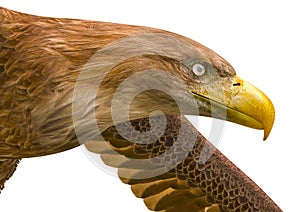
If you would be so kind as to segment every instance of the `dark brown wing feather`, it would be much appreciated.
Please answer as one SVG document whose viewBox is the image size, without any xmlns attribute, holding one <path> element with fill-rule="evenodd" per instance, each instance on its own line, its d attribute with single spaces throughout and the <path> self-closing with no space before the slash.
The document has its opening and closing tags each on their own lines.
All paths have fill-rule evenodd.
<svg viewBox="0 0 300 212">
<path fill-rule="evenodd" d="M 104 162 L 111 166 L 119 168 L 119 173 L 121 180 L 125 183 L 130 184 L 133 192 L 137 197 L 144 198 L 144 202 L 150 210 L 159 211 L 234 211 L 265 211 L 272 212 L 281 210 L 257 185 L 212 145 L 182 116 L 168 116 L 166 129 L 163 135 L 153 141 L 154 134 L 143 138 L 138 138 L 136 132 L 126 130 L 133 126 L 135 130 L 142 132 L 148 132 L 152 126 L 162 126 L 162 119 L 158 117 L 151 119 L 152 125 L 149 124 L 149 119 L 142 119 L 120 124 L 117 128 L 123 132 L 129 132 L 123 135 L 126 139 L 119 134 L 115 127 L 111 127 L 103 133 L 104 139 L 108 142 L 108 146 L 100 142 L 93 142 L 87 144 L 87 148 L 94 152 L 100 153 Z M 153 176 L 149 178 L 143 179 L 143 176 L 157 172 L 159 176 Z M 129 158 L 144 159 L 149 159 L 149 161 L 138 161 L 132 160 Z M 167 172 L 160 172 L 159 170 L 167 167 Z M 139 143 L 133 143 L 125 139 L 134 141 L 138 139 Z M 172 148 L 171 154 L 167 152 Z"/>
</svg>

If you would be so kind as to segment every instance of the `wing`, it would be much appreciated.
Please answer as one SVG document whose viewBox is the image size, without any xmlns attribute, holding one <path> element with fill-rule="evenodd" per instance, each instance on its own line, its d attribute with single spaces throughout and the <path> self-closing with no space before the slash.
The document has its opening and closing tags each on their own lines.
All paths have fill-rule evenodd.
<svg viewBox="0 0 300 212">
<path fill-rule="evenodd" d="M 184 116 L 167 116 L 167 118 L 160 117 L 140 119 L 126 123 L 122 123 L 108 129 L 102 134 L 106 142 L 98 142 L 96 141 L 86 144 L 87 149 L 96 153 L 100 153 L 102 160 L 108 165 L 118 168 L 118 173 L 122 182 L 129 184 L 134 194 L 139 198 L 143 198 L 146 205 L 150 210 L 170 212 L 175 211 L 189 211 L 187 212 L 210 211 L 282 211 L 249 177 L 248 177 L 203 137 L 189 122 Z M 164 127 L 163 133 L 158 132 Z"/>
</svg>

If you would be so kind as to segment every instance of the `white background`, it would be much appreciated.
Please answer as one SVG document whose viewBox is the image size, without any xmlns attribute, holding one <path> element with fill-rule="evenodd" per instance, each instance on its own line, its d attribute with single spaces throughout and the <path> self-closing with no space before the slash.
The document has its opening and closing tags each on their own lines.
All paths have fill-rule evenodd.
<svg viewBox="0 0 300 212">
<path fill-rule="evenodd" d="M 266 142 L 262 142 L 263 132 L 254 130 L 233 124 L 227 122 L 221 145 L 217 147 L 253 179 L 257 184 L 261 186 L 284 211 L 292 212 L 299 211 L 300 174 L 298 170 L 300 158 L 299 153 L 299 140 L 298 121 L 300 117 L 298 99 L 299 95 L 300 49 L 300 13 L 297 1 L 284 0 L 278 1 L 260 1 L 256 0 L 248 1 L 219 0 L 201 1 L 168 1 L 108 0 L 104 1 L 94 0 L 77 1 L 57 0 L 26 0 L 22 1 L 12 0 L 0 0 L 0 6 L 32 14 L 47 16 L 89 19 L 139 25 L 144 25 L 169 30 L 189 37 L 209 47 L 227 59 L 235 68 L 238 75 L 255 85 L 265 92 L 274 103 L 276 110 L 276 120 L 272 133 Z M 118 179 L 99 170 L 87 158 L 80 147 L 67 152 L 39 158 L 24 159 L 0 196 L 0 210 L 4 212 L 25 211 L 35 212 L 70 211 L 127 211 L 134 212 L 148 211 L 141 200 L 135 198 L 127 185 L 123 185 Z M 207 131 L 203 125 L 198 128 Z"/>
</svg>

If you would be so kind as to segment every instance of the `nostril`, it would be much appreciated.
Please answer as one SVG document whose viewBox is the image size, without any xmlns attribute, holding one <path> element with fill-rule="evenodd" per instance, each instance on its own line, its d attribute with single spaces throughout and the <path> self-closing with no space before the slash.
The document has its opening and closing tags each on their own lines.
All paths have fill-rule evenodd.
<svg viewBox="0 0 300 212">
<path fill-rule="evenodd" d="M 240 86 L 242 84 L 240 83 L 234 83 L 233 86 Z"/>
</svg>

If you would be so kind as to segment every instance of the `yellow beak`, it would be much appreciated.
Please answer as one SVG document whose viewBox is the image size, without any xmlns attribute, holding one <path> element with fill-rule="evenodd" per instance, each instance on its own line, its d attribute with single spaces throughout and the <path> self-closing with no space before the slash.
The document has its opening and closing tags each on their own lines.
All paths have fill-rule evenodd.
<svg viewBox="0 0 300 212">
<path fill-rule="evenodd" d="M 226 103 L 221 103 L 214 100 L 212 96 L 206 97 L 196 92 L 192 92 L 196 98 L 206 101 L 210 102 L 212 112 L 216 118 L 226 119 L 228 121 L 252 128 L 264 130 L 264 136 L 263 140 L 266 140 L 270 133 L 274 122 L 275 116 L 275 110 L 273 105 L 269 98 L 261 91 L 259 89 L 247 82 L 242 80 L 238 77 L 234 77 L 233 81 L 235 85 L 231 92 L 226 95 L 227 96 Z M 224 115 L 217 115 L 222 113 Z"/>
<path fill-rule="evenodd" d="M 270 133 L 274 122 L 275 116 L 275 110 L 273 105 L 269 98 L 261 91 L 257 88 L 249 83 L 240 79 L 236 77 L 235 81 L 241 85 L 238 91 L 232 98 L 229 102 L 227 106 L 227 120 L 236 123 L 253 128 L 258 129 L 264 129 L 264 136 L 263 140 L 266 140 Z"/>
</svg>

